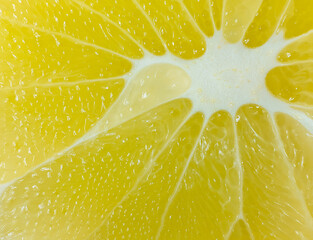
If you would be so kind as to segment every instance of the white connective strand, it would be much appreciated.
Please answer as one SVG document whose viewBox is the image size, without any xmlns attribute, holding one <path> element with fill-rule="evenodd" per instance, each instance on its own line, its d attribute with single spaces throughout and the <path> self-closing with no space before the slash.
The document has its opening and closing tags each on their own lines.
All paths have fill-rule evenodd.
<svg viewBox="0 0 313 240">
<path fill-rule="evenodd" d="M 268 72 L 273 68 L 280 65 L 276 58 L 279 52 L 289 43 L 284 38 L 282 32 L 274 35 L 261 47 L 254 49 L 247 48 L 240 42 L 233 44 L 227 43 L 224 39 L 221 31 L 217 31 L 212 38 L 207 38 L 207 47 L 206 51 L 200 58 L 192 60 L 184 60 L 173 55 L 168 52 L 162 56 L 155 56 L 150 53 L 146 52 L 144 59 L 133 61 L 133 69 L 130 77 L 134 75 L 147 66 L 159 63 L 166 63 L 178 66 L 185 71 L 192 79 L 190 88 L 181 96 L 192 100 L 194 112 L 203 112 L 207 119 L 215 112 L 219 110 L 225 110 L 229 112 L 234 116 L 238 108 L 245 104 L 254 103 L 264 107 L 270 112 L 274 112 L 281 109 L 289 109 L 288 104 L 281 101 L 269 93 L 265 83 L 265 79 Z"/>
<path fill-rule="evenodd" d="M 131 72 L 122 76 L 126 81 L 126 88 L 133 77 L 145 67 L 157 63 L 168 63 L 178 66 L 189 74 L 192 80 L 191 86 L 181 97 L 189 98 L 193 104 L 193 113 L 198 112 L 203 112 L 207 120 L 213 113 L 219 110 L 225 110 L 229 112 L 234 116 L 238 108 L 243 105 L 252 103 L 257 104 L 263 107 L 271 114 L 278 112 L 286 113 L 294 117 L 308 129 L 313 134 L 312 120 L 302 112 L 290 107 L 290 105 L 278 99 L 271 94 L 266 87 L 265 80 L 267 74 L 273 67 L 282 65 L 276 59 L 279 52 L 286 46 L 295 40 L 294 39 L 288 40 L 284 39 L 283 32 L 274 35 L 261 47 L 254 49 L 246 48 L 241 42 L 234 44 L 227 43 L 223 37 L 221 31 L 216 31 L 213 37 L 207 39 L 207 48 L 205 53 L 200 58 L 192 60 L 184 60 L 173 55 L 168 51 L 162 56 L 156 56 L 145 50 L 143 59 L 137 60 L 130 60 L 133 64 L 133 68 Z M 102 132 L 92 135 L 86 134 L 72 145 L 53 157 L 35 167 L 32 171 L 57 158 L 79 144 L 95 137 Z M 4 189 L 11 184 L 0 185 L 0 196 Z"/>
</svg>

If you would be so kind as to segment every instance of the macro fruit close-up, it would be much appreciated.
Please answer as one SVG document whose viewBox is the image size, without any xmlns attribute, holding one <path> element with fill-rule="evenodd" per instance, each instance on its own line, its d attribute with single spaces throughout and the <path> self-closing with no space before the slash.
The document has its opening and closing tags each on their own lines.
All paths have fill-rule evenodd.
<svg viewBox="0 0 313 240">
<path fill-rule="evenodd" d="M 271 239 L 284 240 L 313 239 L 313 0 L 0 0 L 0 236 L 0 240 L 85 239 L 171 239 L 246 240 Z"/>
</svg>

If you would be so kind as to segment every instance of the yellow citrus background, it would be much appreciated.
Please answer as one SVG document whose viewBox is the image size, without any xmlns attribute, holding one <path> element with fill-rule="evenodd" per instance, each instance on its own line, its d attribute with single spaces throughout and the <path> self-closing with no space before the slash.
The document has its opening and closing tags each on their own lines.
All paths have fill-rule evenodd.
<svg viewBox="0 0 313 240">
<path fill-rule="evenodd" d="M 129 90 L 124 76 L 132 71 L 133 61 L 143 61 L 148 53 L 160 56 L 168 52 L 187 61 L 198 58 L 206 52 L 206 40 L 220 30 L 229 44 L 241 42 L 247 48 L 256 48 L 267 42 L 274 33 L 283 32 L 285 39 L 293 40 L 276 56 L 281 65 L 272 69 L 264 80 L 270 93 L 313 119 L 313 0 L 94 0 L 1 0 L 0 5 L 0 183 L 4 185 L 0 199 L 0 239 L 293 239 L 313 239 L 313 134 L 293 117 L 284 113 L 269 114 L 262 106 L 248 104 L 240 107 L 234 117 L 222 109 L 211 116 L 199 112 L 192 114 L 192 101 L 168 92 L 167 98 L 157 98 L 163 88 L 153 86 L 155 97 L 139 103 L 140 81 L 135 79 L 139 85 Z M 110 111 L 122 92 L 126 92 L 124 105 L 131 106 L 132 112 L 121 106 Z"/>
</svg>

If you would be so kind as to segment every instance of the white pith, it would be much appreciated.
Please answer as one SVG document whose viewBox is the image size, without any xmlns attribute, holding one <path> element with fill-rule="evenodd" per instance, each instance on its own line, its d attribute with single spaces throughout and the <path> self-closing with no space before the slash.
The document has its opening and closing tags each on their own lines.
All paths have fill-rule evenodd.
<svg viewBox="0 0 313 240">
<path fill-rule="evenodd" d="M 191 85 L 184 95 L 179 96 L 191 99 L 193 103 L 193 112 L 199 111 L 204 113 L 205 117 L 208 118 L 215 112 L 221 110 L 225 110 L 235 116 L 236 112 L 240 106 L 251 103 L 259 105 L 263 107 L 271 114 L 278 112 L 282 112 L 291 115 L 303 124 L 309 131 L 313 133 L 312 120 L 302 112 L 294 109 L 289 104 L 278 99 L 270 93 L 265 84 L 265 79 L 268 72 L 275 67 L 283 65 L 277 59 L 279 52 L 287 45 L 294 40 L 285 40 L 282 32 L 273 35 L 265 44 L 260 47 L 252 49 L 245 46 L 240 42 L 233 44 L 228 43 L 223 37 L 221 31 L 216 31 L 213 37 L 206 39 L 206 51 L 200 58 L 191 60 L 185 60 L 175 56 L 169 52 L 162 56 L 155 56 L 146 51 L 144 59 L 133 61 L 134 65 L 132 71 L 126 78 L 127 82 L 142 69 L 148 66 L 159 63 L 168 63 L 178 66 L 185 71 L 191 78 Z"/>
<path fill-rule="evenodd" d="M 243 45 L 241 41 L 235 44 L 230 44 L 224 39 L 221 31 L 216 31 L 213 37 L 206 39 L 206 51 L 200 58 L 191 60 L 185 60 L 175 56 L 169 51 L 162 56 L 156 56 L 144 50 L 145 54 L 144 58 L 137 60 L 132 60 L 133 66 L 131 72 L 122 77 L 126 80 L 125 90 L 136 75 L 144 68 L 159 63 L 166 63 L 178 66 L 190 76 L 191 80 L 191 86 L 185 93 L 177 98 L 189 98 L 193 104 L 192 112 L 202 112 L 207 120 L 215 112 L 221 110 L 226 110 L 234 116 L 240 106 L 253 103 L 263 107 L 272 115 L 278 112 L 286 113 L 299 121 L 309 132 L 313 134 L 313 120 L 303 113 L 293 108 L 287 103 L 280 100 L 270 93 L 265 84 L 265 79 L 268 72 L 275 67 L 283 64 L 277 61 L 277 54 L 286 46 L 296 39 L 288 40 L 284 39 L 283 32 L 273 35 L 265 44 L 260 47 L 253 49 L 248 48 Z M 35 169 L 53 160 L 83 142 L 96 136 L 99 132 L 97 134 L 85 135 L 79 139 L 72 145 L 41 164 L 37 165 Z M 4 184 L 0 184 L 0 196 L 6 188 L 16 181 L 16 179 L 12 181 Z"/>
</svg>

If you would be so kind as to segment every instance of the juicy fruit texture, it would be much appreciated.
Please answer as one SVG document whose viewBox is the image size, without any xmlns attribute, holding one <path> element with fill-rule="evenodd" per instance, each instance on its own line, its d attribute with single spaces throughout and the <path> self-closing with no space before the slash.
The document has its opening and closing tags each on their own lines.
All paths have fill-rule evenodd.
<svg viewBox="0 0 313 240">
<path fill-rule="evenodd" d="M 98 122 L 96 127 L 93 130 L 95 133 L 109 129 L 122 123 L 163 103 L 180 96 L 188 89 L 191 83 L 191 79 L 185 71 L 178 67 L 170 64 L 154 64 L 142 69 L 128 85 L 127 87 L 109 110 L 107 114 Z"/>
<path fill-rule="evenodd" d="M 224 9 L 223 34 L 226 40 L 232 43 L 239 41 L 243 36 L 245 31 L 249 24 L 256 14 L 257 9 L 259 9 L 262 0 L 256 0 L 252 1 L 248 0 L 241 0 L 239 3 L 235 0 L 229 0 L 225 2 Z"/>
<path fill-rule="evenodd" d="M 188 119 L 173 137 L 172 139 L 154 161 L 149 172 L 142 182 L 138 184 L 136 191 L 128 196 L 127 201 L 121 202 L 117 208 L 112 213 L 107 220 L 92 236 L 97 239 L 110 238 L 123 238 L 124 235 L 128 238 L 143 238 L 142 232 L 146 232 L 146 238 L 152 238 L 158 235 L 160 224 L 162 224 L 162 215 L 167 208 L 170 199 L 175 193 L 180 177 L 184 172 L 185 167 L 189 161 L 195 144 L 199 136 L 203 121 L 203 117 L 201 113 L 196 113 Z M 157 216 L 161 219 L 152 218 L 146 216 Z M 104 230 L 108 227 L 108 231 Z M 115 230 L 118 225 L 119 227 Z"/>
<path fill-rule="evenodd" d="M 169 50 L 174 54 L 186 59 L 190 59 L 195 58 L 200 56 L 204 53 L 205 49 L 205 39 L 203 35 L 196 27 L 196 23 L 190 18 L 190 14 L 187 10 L 185 6 L 179 1 L 173 0 L 161 1 L 139 0 L 137 1 L 145 11 L 147 15 L 153 22 L 153 24 L 159 33 L 166 45 Z M 166 23 L 171 22 L 171 25 Z"/>
<path fill-rule="evenodd" d="M 284 66 L 275 68 L 270 71 L 267 76 L 266 81 L 267 86 L 270 92 L 276 96 L 283 101 L 291 103 L 293 107 L 305 113 L 312 118 L 313 94 L 313 83 L 311 80 L 313 76 L 313 63 L 307 62 L 309 63 L 303 63 Z"/>
<path fill-rule="evenodd" d="M 258 239 L 263 239 L 269 237 L 276 239 L 299 239 L 303 238 L 310 239 L 312 235 L 312 217 L 306 206 L 310 201 L 306 202 L 302 193 L 294 178 L 293 170 L 286 156 L 280 139 L 270 116 L 265 110 L 258 106 L 248 105 L 239 109 L 237 117 L 237 124 L 238 142 L 243 170 L 243 212 L 254 236 Z M 276 227 L 280 231 L 274 231 L 267 233 L 268 225 Z"/>
<path fill-rule="evenodd" d="M 215 24 L 215 28 L 218 30 L 220 30 L 222 22 L 222 16 L 223 10 L 224 0 L 210 0 L 209 2 L 211 6 L 211 10 L 213 18 Z"/>
<path fill-rule="evenodd" d="M 191 105 L 190 100 L 180 99 L 161 106 L 142 115 L 107 132 L 92 140 L 85 142 L 51 162 L 46 163 L 13 184 L 2 196 L 0 221 L 2 236 L 10 236 L 11 231 L 15 233 L 15 237 L 25 237 L 31 239 L 41 239 L 49 235 L 50 239 L 85 238 L 101 224 L 116 207 L 123 198 L 133 192 L 132 188 L 136 185 L 150 173 L 149 169 L 154 165 L 153 159 L 158 158 L 159 152 L 172 140 L 172 135 L 190 111 Z M 18 214 L 9 210 L 17 204 L 19 205 Z M 48 224 L 42 224 L 46 219 L 50 219 Z M 77 207 L 77 202 L 81 202 L 83 204 Z M 183 140 L 188 136 L 181 136 Z M 28 187 L 24 184 L 29 184 L 33 185 Z M 28 200 L 32 202 L 25 205 Z M 14 197 L 18 195 L 18 200 Z"/>
<path fill-rule="evenodd" d="M 162 239 L 178 239 L 182 238 L 191 239 L 203 239 L 207 238 L 214 239 L 222 239 L 224 234 L 228 232 L 240 211 L 240 188 L 238 188 L 240 181 L 239 166 L 236 159 L 235 138 L 232 117 L 226 112 L 217 112 L 211 117 L 203 130 L 193 153 L 178 186 L 175 194 L 172 198 L 166 216 L 164 217 L 163 230 L 160 234 Z M 177 231 L 172 231 L 172 229 L 180 229 Z M 184 226 L 185 230 L 180 226 Z M 197 207 L 201 205 L 201 208 Z"/>
<path fill-rule="evenodd" d="M 283 141 L 285 148 L 286 153 L 290 162 L 294 167 L 294 174 L 296 182 L 300 189 L 303 193 L 304 197 L 311 215 L 313 215 L 312 191 L 313 179 L 313 173 L 312 169 L 313 167 L 311 159 L 313 155 L 312 150 L 312 145 L 313 141 L 312 134 L 309 132 L 294 119 L 289 116 L 281 113 L 276 115 L 276 120 L 280 127 L 280 135 Z"/>
<path fill-rule="evenodd" d="M 141 48 L 133 41 L 125 35 L 121 29 L 110 21 L 94 13 L 88 9 L 84 8 L 72 1 L 61 0 L 55 1 L 30 1 L 26 2 L 15 0 L 11 1 L 4 1 L 0 4 L 2 14 L 1 18 L 5 19 L 18 25 L 25 25 L 32 29 L 36 29 L 55 35 L 62 36 L 75 42 L 81 42 L 81 44 L 95 45 L 102 48 L 134 58 L 139 58 L 143 56 Z M 78 24 L 80 27 L 76 28 Z"/>
<path fill-rule="evenodd" d="M 263 0 L 263 1 L 257 13 L 245 34 L 243 42 L 247 47 L 258 47 L 264 44 L 272 35 L 276 29 L 278 24 L 281 19 L 283 11 L 288 7 L 289 0 Z M 256 40 L 255 36 L 260 36 Z"/>
<path fill-rule="evenodd" d="M 31 87 L 23 89 L 9 90 L 3 91 L 4 103 L 4 108 L 2 108 L 5 112 L 4 118 L 3 135 L 4 149 L 0 153 L 1 161 L 3 170 L 0 181 L 4 183 L 24 174 L 28 170 L 44 161 L 72 144 L 86 133 L 101 117 L 108 107 L 116 98 L 121 91 L 124 85 L 123 80 L 114 80 L 102 81 L 91 83 L 81 83 L 77 84 L 40 87 Z"/>
<path fill-rule="evenodd" d="M 286 30 L 285 34 L 286 38 L 289 38 L 299 36 L 302 34 L 306 33 L 311 30 L 312 30 L 313 26 L 312 24 L 313 18 L 312 12 L 311 10 L 313 7 L 313 2 L 309 0 L 300 0 L 296 1 L 291 1 L 289 5 L 289 9 L 286 13 L 285 19 L 286 17 L 285 26 Z"/>
<path fill-rule="evenodd" d="M 189 1 L 191 0 L 185 0 L 184 3 L 186 7 L 189 11 L 198 25 L 205 34 L 209 37 L 213 36 L 214 32 L 214 28 L 213 23 L 211 20 L 211 14 L 210 5 L 209 5 L 207 0 L 195 0 Z"/>
<path fill-rule="evenodd" d="M 250 240 L 251 238 L 246 225 L 243 220 L 239 220 L 235 225 L 231 234 L 229 238 L 231 240 Z"/>
<path fill-rule="evenodd" d="M 113 53 L 108 52 L 102 49 L 78 43 L 73 40 L 35 29 L 5 20 L 0 19 L 0 25 L 3 30 L 1 33 L 1 56 L 3 56 L 0 61 L 1 70 L 0 77 L 1 81 L 0 88 L 12 88 L 51 83 L 58 83 L 73 82 L 121 76 L 131 69 L 131 63 L 125 59 Z"/>
<path fill-rule="evenodd" d="M 147 50 L 156 55 L 161 55 L 165 53 L 165 48 L 161 40 L 157 36 L 157 32 L 151 24 L 145 13 L 142 9 L 137 2 L 133 1 L 126 0 L 112 1 L 104 1 L 84 0 L 82 1 L 74 1 L 79 5 L 85 4 L 89 6 L 89 10 L 107 19 L 109 19 L 120 26 L 124 30 L 128 32 L 136 41 L 147 49 Z"/>
<path fill-rule="evenodd" d="M 312 0 L 199 0 L 168 0 L 164 1 L 136 0 L 101 1 L 97 0 L 59 0 L 29 1 L 9 0 L 0 3 L 0 78 L 0 184 L 0 239 L 232 239 L 313 239 L 313 163 L 312 158 L 313 130 L 313 87 Z M 249 102 L 238 108 L 234 115 L 222 109 L 212 114 L 208 109 L 199 109 L 194 100 L 186 98 L 188 91 L 197 80 L 186 68 L 192 68 L 192 60 L 205 55 L 209 48 L 207 39 L 216 36 L 220 31 L 227 42 L 216 46 L 222 48 L 226 45 L 245 46 L 249 51 L 268 43 L 271 38 L 279 33 L 285 38 L 277 55 L 277 63 L 264 77 L 262 84 L 284 106 L 279 113 L 263 107 Z M 168 56 L 169 62 L 154 61 L 161 55 Z M 244 82 L 234 82 L 234 86 L 239 87 Z M 217 81 L 205 86 L 222 84 Z M 226 99 L 221 91 L 220 100 Z"/>
</svg>

